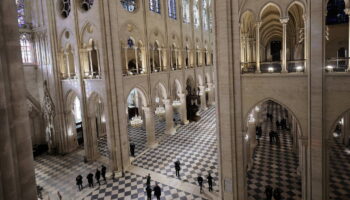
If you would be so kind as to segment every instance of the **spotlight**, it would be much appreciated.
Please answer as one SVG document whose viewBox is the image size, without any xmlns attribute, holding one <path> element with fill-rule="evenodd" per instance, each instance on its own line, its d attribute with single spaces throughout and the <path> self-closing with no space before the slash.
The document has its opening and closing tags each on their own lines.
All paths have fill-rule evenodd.
<svg viewBox="0 0 350 200">
<path fill-rule="evenodd" d="M 301 66 L 297 66 L 296 69 L 297 72 L 301 72 L 303 69 L 303 67 Z"/>
<path fill-rule="evenodd" d="M 270 72 L 270 73 L 274 72 L 274 68 L 272 67 L 268 67 L 268 72 Z"/>
</svg>

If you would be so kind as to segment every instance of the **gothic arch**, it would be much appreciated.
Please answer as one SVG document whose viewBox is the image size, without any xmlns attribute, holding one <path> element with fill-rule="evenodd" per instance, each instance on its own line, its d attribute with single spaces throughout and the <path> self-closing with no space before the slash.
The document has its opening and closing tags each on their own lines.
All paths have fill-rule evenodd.
<svg viewBox="0 0 350 200">
<path fill-rule="evenodd" d="M 299 125 L 300 129 L 300 135 L 297 136 L 302 138 L 303 132 L 300 121 L 299 120 L 296 114 L 286 105 L 280 101 L 273 98 L 266 98 L 257 102 L 247 110 L 249 111 L 245 113 L 243 117 L 243 121 L 245 125 L 247 122 L 248 117 L 250 112 L 257 106 L 265 102 L 269 101 L 269 100 L 279 104 L 280 105 L 284 108 L 288 110 L 288 113 L 292 114 L 296 120 L 298 125 Z M 242 127 L 245 128 L 245 126 Z M 244 133 L 244 130 L 243 131 Z"/>
<path fill-rule="evenodd" d="M 164 87 L 165 83 L 164 85 L 161 81 L 158 81 L 153 87 L 153 91 L 152 98 L 153 98 L 157 91 L 156 92 L 157 87 L 161 90 L 161 94 L 163 99 L 167 99 L 168 97 L 168 92 L 165 86 Z"/>
<path fill-rule="evenodd" d="M 260 22 L 262 19 L 262 15 L 268 7 L 272 6 L 273 7 L 277 8 L 277 9 L 279 12 L 279 14 L 281 17 L 284 16 L 282 10 L 282 8 L 276 3 L 272 1 L 270 1 L 266 3 L 260 8 L 259 14 L 259 18 Z"/>
<path fill-rule="evenodd" d="M 125 102 L 127 102 L 127 100 L 130 94 L 134 89 L 137 90 L 140 95 L 141 95 L 142 103 L 143 106 L 146 107 L 149 105 L 150 105 L 148 99 L 146 95 L 147 94 L 144 89 L 140 86 L 135 86 L 131 88 L 126 94 Z"/>
</svg>

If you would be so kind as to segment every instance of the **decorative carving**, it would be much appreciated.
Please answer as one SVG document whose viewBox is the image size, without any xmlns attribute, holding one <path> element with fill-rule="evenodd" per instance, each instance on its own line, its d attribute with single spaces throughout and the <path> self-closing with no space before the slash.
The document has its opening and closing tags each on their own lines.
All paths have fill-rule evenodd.
<svg viewBox="0 0 350 200">
<path fill-rule="evenodd" d="M 82 0 L 81 3 L 81 7 L 83 10 L 88 11 L 93 6 L 94 0 Z"/>
<path fill-rule="evenodd" d="M 61 0 L 61 5 L 60 9 L 61 15 L 63 18 L 67 18 L 69 16 L 71 9 L 71 4 L 70 0 Z"/>
<path fill-rule="evenodd" d="M 128 24 L 127 27 L 128 32 L 132 32 L 134 28 L 132 24 Z"/>
<path fill-rule="evenodd" d="M 49 151 L 51 154 L 53 147 L 53 140 L 54 126 L 53 122 L 55 115 L 55 106 L 53 101 L 50 95 L 46 79 L 44 82 L 44 90 L 43 109 L 43 113 L 45 122 L 45 126 L 46 140 L 48 144 Z"/>
</svg>

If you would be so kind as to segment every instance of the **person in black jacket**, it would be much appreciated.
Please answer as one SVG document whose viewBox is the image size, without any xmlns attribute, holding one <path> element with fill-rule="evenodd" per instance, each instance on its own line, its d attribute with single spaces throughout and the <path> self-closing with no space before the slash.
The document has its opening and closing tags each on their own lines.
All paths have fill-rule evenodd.
<svg viewBox="0 0 350 200">
<path fill-rule="evenodd" d="M 135 144 L 134 143 L 130 143 L 130 153 L 132 157 L 135 157 Z"/>
<path fill-rule="evenodd" d="M 180 167 L 181 164 L 179 160 L 178 160 L 174 163 L 176 172 L 176 177 L 180 178 L 180 174 L 181 166 Z"/>
<path fill-rule="evenodd" d="M 200 187 L 200 193 L 202 193 L 203 189 L 203 179 L 201 175 L 199 175 L 197 179 L 198 183 Z"/>
<path fill-rule="evenodd" d="M 101 172 L 97 169 L 96 168 L 95 177 L 95 178 L 97 182 L 99 185 L 100 187 L 100 178 Z"/>
<path fill-rule="evenodd" d="M 79 191 L 81 191 L 83 188 L 83 184 L 82 186 L 83 182 L 83 177 L 80 175 L 79 174 L 76 178 L 76 183 L 78 186 Z"/>
<path fill-rule="evenodd" d="M 149 173 L 146 178 L 146 184 L 147 186 L 151 186 L 151 177 Z"/>
<path fill-rule="evenodd" d="M 213 188 L 213 178 L 209 172 L 209 176 L 208 174 L 207 179 L 209 187 L 209 192 L 213 191 L 212 186 Z"/>
<path fill-rule="evenodd" d="M 103 164 L 101 167 L 101 173 L 103 180 L 104 178 L 105 183 L 107 183 L 106 178 L 106 168 Z"/>
<path fill-rule="evenodd" d="M 87 175 L 87 179 L 88 181 L 89 187 L 93 187 L 94 186 L 93 183 L 93 175 L 94 174 L 90 173 Z"/>
<path fill-rule="evenodd" d="M 147 200 L 151 200 L 152 198 L 152 190 L 151 186 L 147 185 L 146 189 L 147 199 Z"/>
<path fill-rule="evenodd" d="M 161 189 L 158 185 L 157 183 L 156 185 L 153 190 L 154 190 L 154 194 L 157 198 L 157 200 L 160 200 L 161 194 Z"/>
<path fill-rule="evenodd" d="M 265 187 L 266 200 L 271 200 L 272 198 L 273 192 L 273 188 L 272 187 L 268 185 L 268 186 Z"/>
</svg>

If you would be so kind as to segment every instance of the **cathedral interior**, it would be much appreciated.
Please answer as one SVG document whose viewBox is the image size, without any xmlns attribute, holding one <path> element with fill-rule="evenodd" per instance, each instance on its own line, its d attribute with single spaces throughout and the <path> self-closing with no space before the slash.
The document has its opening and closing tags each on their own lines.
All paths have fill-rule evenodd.
<svg viewBox="0 0 350 200">
<path fill-rule="evenodd" d="M 0 200 L 99 199 L 141 200 L 146 199 L 179 200 L 350 200 L 350 99 L 350 32 L 350 0 L 1 0 L 0 7 L 0 157 Z M 161 188 L 160 197 L 156 189 Z"/>
</svg>

